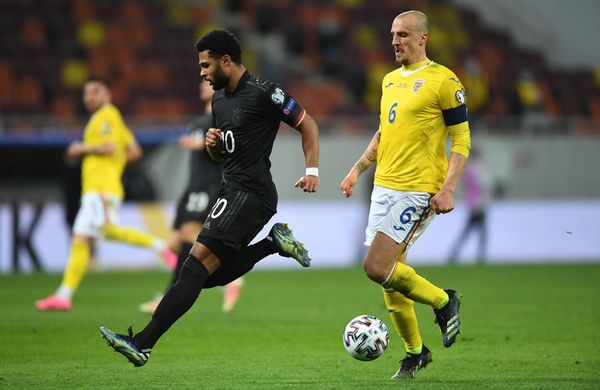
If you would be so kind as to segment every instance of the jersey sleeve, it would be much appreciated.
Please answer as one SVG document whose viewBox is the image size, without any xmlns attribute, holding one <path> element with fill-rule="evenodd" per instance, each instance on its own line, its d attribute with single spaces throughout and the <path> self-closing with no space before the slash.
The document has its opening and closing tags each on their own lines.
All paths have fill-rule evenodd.
<svg viewBox="0 0 600 390">
<path fill-rule="evenodd" d="M 279 85 L 274 83 L 267 89 L 266 96 L 266 103 L 264 106 L 265 113 L 272 118 L 282 121 L 294 128 L 298 126 L 302 121 L 307 113 L 305 111 L 300 105 L 284 88 Z"/>
<path fill-rule="evenodd" d="M 131 144 L 135 142 L 135 138 L 132 132 L 125 123 L 120 113 L 116 109 L 113 119 L 113 125 L 120 135 L 123 140 L 124 144 L 127 145 Z"/>
<path fill-rule="evenodd" d="M 465 90 L 462 84 L 454 74 L 450 74 L 441 82 L 439 99 L 444 121 L 450 135 L 452 144 L 451 151 L 462 155 L 468 158 L 471 147 L 470 136 L 470 131 L 468 123 L 468 116 Z"/>
</svg>

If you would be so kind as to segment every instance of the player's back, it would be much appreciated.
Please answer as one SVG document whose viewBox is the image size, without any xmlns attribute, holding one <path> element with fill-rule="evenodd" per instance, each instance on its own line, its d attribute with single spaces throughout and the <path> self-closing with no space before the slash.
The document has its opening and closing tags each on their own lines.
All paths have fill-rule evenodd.
<svg viewBox="0 0 600 390">
<path fill-rule="evenodd" d="M 127 147 L 134 139 L 133 135 L 124 122 L 117 108 L 110 103 L 101 108 L 92 115 L 84 131 L 84 137 L 83 141 L 86 146 L 97 146 L 111 142 L 115 147 L 114 153 L 107 155 L 89 154 L 83 157 L 82 170 L 82 193 L 97 192 L 123 197 L 123 191 L 121 177 L 127 161 Z"/>
</svg>

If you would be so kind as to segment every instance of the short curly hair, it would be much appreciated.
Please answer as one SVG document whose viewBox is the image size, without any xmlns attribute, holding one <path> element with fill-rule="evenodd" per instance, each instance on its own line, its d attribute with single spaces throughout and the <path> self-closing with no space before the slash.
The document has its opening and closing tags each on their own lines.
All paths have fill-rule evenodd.
<svg viewBox="0 0 600 390">
<path fill-rule="evenodd" d="M 195 45 L 196 51 L 199 53 L 208 50 L 209 52 L 209 56 L 219 58 L 225 55 L 229 55 L 234 63 L 241 64 L 242 58 L 240 42 L 234 34 L 224 29 L 216 29 L 207 33 L 198 40 Z"/>
</svg>

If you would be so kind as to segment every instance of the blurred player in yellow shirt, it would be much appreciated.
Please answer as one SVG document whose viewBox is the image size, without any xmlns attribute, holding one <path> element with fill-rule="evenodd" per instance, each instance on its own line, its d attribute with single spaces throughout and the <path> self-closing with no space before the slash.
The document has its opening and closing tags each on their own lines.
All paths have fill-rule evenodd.
<svg viewBox="0 0 600 390">
<path fill-rule="evenodd" d="M 41 311 L 58 310 L 70 310 L 72 297 L 83 277 L 90 261 L 90 248 L 92 240 L 103 237 L 108 240 L 113 240 L 144 247 L 152 248 L 160 253 L 171 268 L 176 264 L 176 256 L 169 251 L 163 241 L 147 233 L 135 229 L 118 226 L 118 211 L 124 195 L 121 177 L 127 163 L 141 158 L 142 152 L 133 135 L 124 122 L 117 108 L 111 104 L 110 88 L 107 81 L 96 77 L 89 78 L 84 87 L 83 98 L 86 108 L 92 115 L 84 131 L 83 142 L 72 142 L 66 151 L 69 158 L 82 157 L 82 191 L 81 204 L 74 225 L 69 259 L 61 284 L 55 293 L 46 298 L 35 302 L 35 307 Z"/>
<path fill-rule="evenodd" d="M 454 207 L 454 193 L 470 151 L 470 131 L 468 127 L 465 90 L 453 71 L 428 59 L 426 55 L 426 45 L 429 35 L 429 23 L 426 15 L 418 11 L 407 11 L 397 16 L 392 23 L 391 32 L 396 61 L 402 66 L 388 74 L 383 78 L 379 128 L 366 150 L 341 183 L 340 187 L 345 197 L 350 197 L 361 173 L 376 162 L 375 179 L 365 243 L 370 247 L 363 265 L 368 277 L 383 287 L 384 299 L 396 331 L 403 339 L 407 354 L 393 380 L 414 378 L 417 371 L 432 362 L 431 351 L 422 343 L 414 307 L 415 301 L 432 307 L 441 330 L 444 347 L 451 347 L 460 331 L 459 311 L 461 294 L 454 290 L 443 290 L 417 274 L 414 269 L 406 264 L 407 250 L 424 231 L 436 214 L 451 212 Z M 446 158 L 446 140 L 449 134 L 452 144 L 450 158 Z"/>
</svg>

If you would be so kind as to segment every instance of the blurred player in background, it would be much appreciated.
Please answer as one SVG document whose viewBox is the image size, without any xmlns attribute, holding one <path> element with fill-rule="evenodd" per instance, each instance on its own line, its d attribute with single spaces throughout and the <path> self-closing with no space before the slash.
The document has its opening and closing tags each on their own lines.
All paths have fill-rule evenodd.
<svg viewBox="0 0 600 390">
<path fill-rule="evenodd" d="M 210 206 L 215 203 L 222 179 L 222 170 L 221 165 L 214 162 L 207 153 L 204 141 L 205 132 L 212 126 L 212 106 L 211 102 L 214 91 L 208 82 L 202 81 L 199 85 L 199 94 L 200 100 L 204 105 L 204 114 L 195 119 L 191 125 L 191 133 L 181 136 L 179 140 L 180 149 L 191 151 L 190 173 L 187 186 L 178 203 L 173 230 L 167 246 L 174 252 L 178 254 L 178 262 L 166 291 L 177 281 L 181 268 L 191 249 L 210 211 Z M 238 299 L 244 282 L 242 277 L 224 286 L 224 297 L 222 309 L 225 313 L 232 310 Z M 154 313 L 163 296 L 161 295 L 153 300 L 140 305 L 140 311 L 150 314 Z"/>
<path fill-rule="evenodd" d="M 490 198 L 491 183 L 490 178 L 486 173 L 482 163 L 478 149 L 472 148 L 468 162 L 465 168 L 463 183 L 463 197 L 468 209 L 468 219 L 465 226 L 453 245 L 449 257 L 448 262 L 453 264 L 458 262 L 458 257 L 471 232 L 478 232 L 478 243 L 476 255 L 476 261 L 480 263 L 486 263 L 487 232 L 486 221 L 487 208 Z"/>
<path fill-rule="evenodd" d="M 114 350 L 122 354 L 136 366 L 143 366 L 148 361 L 152 348 L 165 332 L 190 309 L 203 289 L 227 284 L 250 271 L 257 262 L 269 255 L 277 253 L 285 257 L 292 257 L 305 268 L 311 266 L 308 252 L 294 236 L 286 224 L 275 223 L 267 236 L 254 244 L 248 245 L 277 211 L 278 196 L 270 171 L 271 163 L 269 158 L 281 120 L 301 132 L 306 172 L 294 185 L 308 193 L 316 192 L 318 187 L 319 131 L 317 124 L 294 99 L 279 85 L 249 74 L 242 62 L 241 48 L 236 36 L 225 30 L 214 30 L 203 36 L 196 44 L 201 75 L 216 90 L 212 100 L 212 125 L 205 137 L 206 149 L 213 160 L 223 162 L 223 178 L 218 197 L 182 268 L 177 281 L 164 296 L 149 322 L 142 331 L 134 335 L 130 326 L 128 335 L 118 334 L 104 327 L 99 328 L 101 335 Z"/>
<path fill-rule="evenodd" d="M 90 261 L 90 247 L 93 240 L 101 237 L 133 245 L 151 248 L 158 251 L 172 269 L 176 263 L 176 255 L 168 250 L 164 241 L 142 231 L 117 225 L 119 208 L 124 195 L 121 177 L 126 164 L 141 158 L 142 152 L 133 135 L 124 122 L 118 110 L 111 102 L 110 88 L 108 82 L 102 78 L 92 77 L 84 85 L 83 98 L 86 108 L 92 115 L 84 131 L 83 142 L 72 142 L 67 149 L 67 158 L 82 157 L 82 192 L 81 204 L 74 223 L 70 254 L 61 285 L 55 293 L 46 298 L 35 302 L 35 307 L 41 311 L 62 310 L 70 310 L 72 305 L 72 296 L 80 284 Z"/>
<path fill-rule="evenodd" d="M 455 342 L 460 323 L 459 317 L 460 297 L 456 291 L 441 289 L 417 274 L 414 269 L 406 264 L 407 250 L 423 232 L 436 214 L 450 212 L 454 207 L 454 192 L 463 170 L 470 148 L 470 133 L 467 118 L 465 91 L 457 77 L 448 69 L 428 59 L 426 55 L 426 44 L 429 34 L 429 25 L 426 15 L 417 11 L 407 11 L 397 16 L 392 23 L 391 32 L 396 62 L 402 66 L 383 77 L 382 88 L 380 126 L 366 150 L 340 184 L 344 197 L 350 197 L 360 175 L 376 162 L 375 177 L 365 244 L 370 246 L 364 262 L 364 268 L 368 277 L 383 287 L 385 302 L 396 330 L 403 339 L 407 353 L 398 371 L 392 378 L 397 380 L 414 378 L 417 371 L 432 361 L 430 349 L 423 345 L 414 308 L 414 301 L 431 306 L 441 330 L 444 346 L 449 347 Z M 452 141 L 451 155 L 448 162 L 446 155 L 446 139 L 449 133 Z"/>
</svg>

